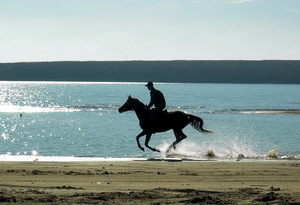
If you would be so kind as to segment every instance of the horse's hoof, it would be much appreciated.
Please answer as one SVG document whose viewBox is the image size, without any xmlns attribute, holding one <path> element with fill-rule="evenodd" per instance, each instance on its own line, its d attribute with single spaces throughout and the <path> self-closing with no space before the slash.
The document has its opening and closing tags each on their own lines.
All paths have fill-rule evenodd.
<svg viewBox="0 0 300 205">
<path fill-rule="evenodd" d="M 145 152 L 145 148 L 141 147 L 138 147 L 144 152 Z"/>
<path fill-rule="evenodd" d="M 151 148 L 150 149 L 154 152 L 160 152 L 160 150 L 159 149 Z"/>
</svg>

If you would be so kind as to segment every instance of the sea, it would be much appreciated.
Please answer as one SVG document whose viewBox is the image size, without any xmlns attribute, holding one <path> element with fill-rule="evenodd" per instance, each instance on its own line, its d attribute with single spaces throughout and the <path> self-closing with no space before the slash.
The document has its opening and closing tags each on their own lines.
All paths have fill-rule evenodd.
<svg viewBox="0 0 300 205">
<path fill-rule="evenodd" d="M 218 161 L 229 160 L 300 160 L 300 85 L 290 84 L 224 84 L 154 83 L 155 87 L 163 92 L 166 99 L 168 112 L 178 110 L 201 117 L 204 122 L 204 128 L 213 132 L 209 134 L 200 133 L 189 125 L 183 130 L 188 137 L 179 144 L 176 149 L 166 153 L 167 148 L 175 139 L 173 131 L 153 134 L 149 144 L 162 152 L 153 152 L 147 148 L 144 152 L 137 147 L 136 137 L 141 131 L 138 120 L 134 112 L 130 111 L 120 114 L 117 109 L 123 105 L 130 95 L 148 105 L 150 98 L 149 91 L 145 86 L 146 82 L 137 83 L 133 82 L 14 82 L 0 81 L 0 161 L 87 161 L 124 160 L 162 160 L 166 159 L 191 160 L 214 160 Z M 144 145 L 145 138 L 141 137 L 141 144 Z"/>
</svg>

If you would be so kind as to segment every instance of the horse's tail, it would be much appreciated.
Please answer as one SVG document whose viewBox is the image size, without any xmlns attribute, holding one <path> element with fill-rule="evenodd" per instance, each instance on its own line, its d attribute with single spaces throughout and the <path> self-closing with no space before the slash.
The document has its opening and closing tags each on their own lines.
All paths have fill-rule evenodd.
<svg viewBox="0 0 300 205">
<path fill-rule="evenodd" d="M 212 131 L 206 130 L 203 128 L 204 123 L 202 119 L 199 117 L 192 115 L 188 115 L 189 121 L 189 125 L 190 123 L 192 127 L 201 132 L 206 133 L 212 133 Z"/>
</svg>

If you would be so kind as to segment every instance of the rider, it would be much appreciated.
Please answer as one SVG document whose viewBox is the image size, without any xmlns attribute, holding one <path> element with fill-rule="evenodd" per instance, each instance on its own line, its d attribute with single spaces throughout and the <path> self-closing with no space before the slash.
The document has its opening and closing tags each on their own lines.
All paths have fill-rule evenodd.
<svg viewBox="0 0 300 205">
<path fill-rule="evenodd" d="M 155 108 L 151 110 L 153 110 L 152 115 L 150 115 L 150 117 L 153 121 L 156 117 L 156 116 L 164 110 L 166 106 L 166 102 L 163 93 L 159 90 L 155 89 L 153 85 L 153 82 L 149 82 L 145 85 L 150 91 L 150 99 L 151 97 L 149 104 L 147 106 L 148 110 L 149 109 L 154 105 Z"/>
</svg>

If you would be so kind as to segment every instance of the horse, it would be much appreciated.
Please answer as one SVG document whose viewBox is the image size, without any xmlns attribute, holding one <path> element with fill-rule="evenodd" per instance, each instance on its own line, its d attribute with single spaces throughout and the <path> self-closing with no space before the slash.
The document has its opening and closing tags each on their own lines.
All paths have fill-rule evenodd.
<svg viewBox="0 0 300 205">
<path fill-rule="evenodd" d="M 139 124 L 142 129 L 142 132 L 136 136 L 137 146 L 143 151 L 145 151 L 145 148 L 141 146 L 139 140 L 142 136 L 146 135 L 145 142 L 145 146 L 154 152 L 159 152 L 161 151 L 148 145 L 152 134 L 159 132 L 164 132 L 172 129 L 176 138 L 176 139 L 168 148 L 166 152 L 170 151 L 171 148 L 176 149 L 176 145 L 180 142 L 187 137 L 182 130 L 189 124 L 194 128 L 199 131 L 203 133 L 212 133 L 212 131 L 206 130 L 203 127 L 203 120 L 199 117 L 179 111 L 174 111 L 166 112 L 168 111 L 163 111 L 156 116 L 155 120 L 150 118 L 152 110 L 146 108 L 145 104 L 144 104 L 137 99 L 129 96 L 126 102 L 117 110 L 121 113 L 128 111 L 134 111 L 139 119 Z"/>
</svg>

